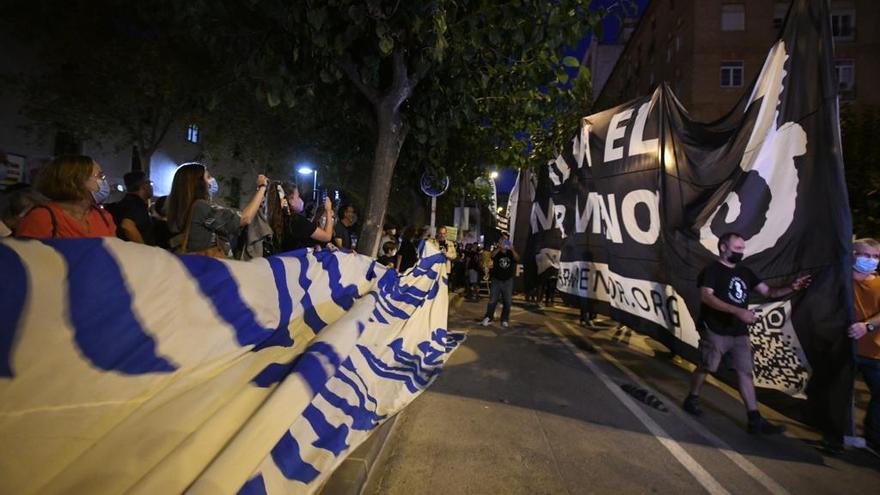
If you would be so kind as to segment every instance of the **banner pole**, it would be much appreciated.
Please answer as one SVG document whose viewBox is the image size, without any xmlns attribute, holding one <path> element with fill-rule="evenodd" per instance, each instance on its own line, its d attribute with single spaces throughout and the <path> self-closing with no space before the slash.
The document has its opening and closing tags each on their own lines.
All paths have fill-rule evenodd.
<svg viewBox="0 0 880 495">
<path fill-rule="evenodd" d="M 436 213 L 436 196 L 432 196 L 431 203 L 431 212 L 430 229 L 430 233 L 432 237 L 436 235 L 435 223 Z"/>
</svg>

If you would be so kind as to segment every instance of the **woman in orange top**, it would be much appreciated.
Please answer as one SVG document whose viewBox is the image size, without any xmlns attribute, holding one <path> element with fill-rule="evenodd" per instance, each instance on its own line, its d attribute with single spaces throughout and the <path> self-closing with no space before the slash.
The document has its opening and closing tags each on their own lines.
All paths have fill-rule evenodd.
<svg viewBox="0 0 880 495">
<path fill-rule="evenodd" d="M 35 207 L 22 219 L 15 236 L 41 239 L 66 238 L 108 237 L 116 235 L 116 227 L 112 218 L 100 205 L 109 195 L 109 186 L 100 166 L 91 157 L 78 155 L 57 157 L 48 163 L 40 172 L 36 189 L 50 199 L 47 204 Z"/>
</svg>

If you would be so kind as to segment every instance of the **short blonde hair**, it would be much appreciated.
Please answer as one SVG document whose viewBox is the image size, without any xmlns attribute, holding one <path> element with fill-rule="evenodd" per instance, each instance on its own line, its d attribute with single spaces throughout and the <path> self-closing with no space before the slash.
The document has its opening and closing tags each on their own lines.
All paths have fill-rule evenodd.
<svg viewBox="0 0 880 495">
<path fill-rule="evenodd" d="M 874 249 L 880 249 L 880 242 L 872 238 L 861 238 L 853 241 L 853 247 L 860 245 L 865 245 L 870 247 Z"/>
<path fill-rule="evenodd" d="M 82 155 L 62 155 L 53 159 L 39 171 L 37 186 L 38 191 L 53 201 L 75 201 L 87 198 L 90 193 L 86 186 L 86 182 L 92 174 L 93 167 L 98 164 L 91 157 Z"/>
</svg>

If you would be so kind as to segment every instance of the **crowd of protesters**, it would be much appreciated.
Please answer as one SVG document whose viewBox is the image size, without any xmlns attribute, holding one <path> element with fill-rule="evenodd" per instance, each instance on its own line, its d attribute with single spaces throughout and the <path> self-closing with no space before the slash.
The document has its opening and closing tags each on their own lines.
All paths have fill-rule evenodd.
<svg viewBox="0 0 880 495">
<path fill-rule="evenodd" d="M 111 237 L 167 249 L 177 253 L 244 259 L 301 249 L 351 249 L 356 246 L 358 230 L 356 208 L 350 204 L 339 207 L 337 220 L 332 202 L 326 198 L 319 204 L 305 204 L 295 183 L 274 182 L 259 174 L 252 196 L 241 211 L 214 203 L 220 185 L 203 164 L 187 163 L 176 170 L 169 195 L 154 199 L 153 184 L 143 172 L 130 172 L 124 176 L 126 195 L 118 202 L 104 205 L 110 194 L 109 183 L 100 165 L 87 156 L 58 156 L 42 168 L 35 186 L 20 184 L 9 186 L 0 197 L 0 236 L 43 239 Z M 735 371 L 747 414 L 749 433 L 778 434 L 785 428 L 765 421 L 757 411 L 752 372 L 754 360 L 747 329 L 758 318 L 748 307 L 750 291 L 774 299 L 808 287 L 810 278 L 802 276 L 786 287 L 770 287 L 740 262 L 746 244 L 742 236 L 732 232 L 719 238 L 719 259 L 704 268 L 699 277 L 702 307 L 699 321 L 701 359 L 691 379 L 690 392 L 683 404 L 684 410 L 695 415 L 703 415 L 699 397 L 707 374 L 715 372 L 725 356 Z M 487 327 L 494 319 L 497 303 L 502 303 L 501 327 L 509 327 L 514 277 L 520 256 L 504 235 L 496 244 L 460 243 L 447 237 L 447 229 L 441 226 L 432 238 L 425 227 L 409 226 L 400 231 L 386 221 L 376 262 L 404 273 L 418 262 L 420 242 L 430 242 L 447 257 L 450 291 L 461 290 L 467 300 L 478 301 L 482 289 L 488 288 L 489 298 L 482 324 Z M 871 393 L 864 426 L 866 442 L 875 449 L 880 448 L 880 331 L 880 278 L 876 273 L 880 259 L 880 242 L 867 238 L 853 242 L 853 283 L 856 320 L 845 332 L 856 341 L 856 365 Z M 528 302 L 553 306 L 556 282 L 555 269 L 544 270 L 534 291 L 526 295 Z M 826 442 L 832 450 L 842 450 L 844 427 L 831 425 L 824 433 Z M 581 322 L 591 321 L 596 315 L 582 308 Z"/>
</svg>

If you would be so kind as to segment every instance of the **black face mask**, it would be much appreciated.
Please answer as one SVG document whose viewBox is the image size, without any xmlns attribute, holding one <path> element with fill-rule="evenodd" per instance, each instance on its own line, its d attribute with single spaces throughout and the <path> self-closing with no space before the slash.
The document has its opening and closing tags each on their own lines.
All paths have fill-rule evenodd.
<svg viewBox="0 0 880 495">
<path fill-rule="evenodd" d="M 742 261 L 743 257 L 743 253 L 739 252 L 732 252 L 728 254 L 728 258 L 727 260 L 732 263 L 738 263 Z"/>
</svg>

